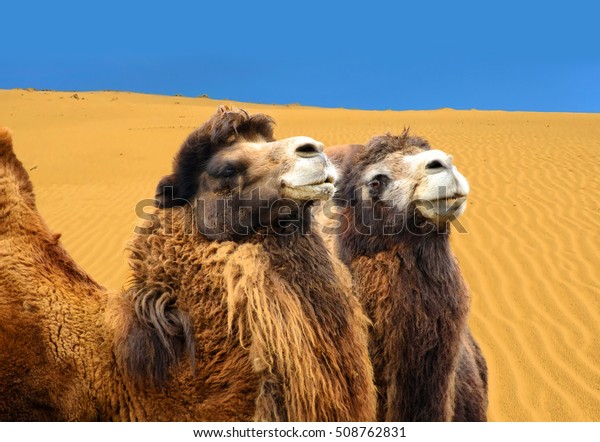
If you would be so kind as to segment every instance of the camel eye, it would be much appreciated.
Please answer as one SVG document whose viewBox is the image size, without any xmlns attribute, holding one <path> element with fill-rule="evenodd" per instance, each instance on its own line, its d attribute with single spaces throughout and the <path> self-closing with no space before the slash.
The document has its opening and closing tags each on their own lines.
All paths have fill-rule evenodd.
<svg viewBox="0 0 600 442">
<path fill-rule="evenodd" d="M 220 173 L 221 176 L 225 178 L 229 178 L 235 175 L 237 171 L 233 166 L 226 166 Z"/>
<path fill-rule="evenodd" d="M 387 182 L 389 178 L 384 175 L 377 175 L 368 182 L 369 187 L 372 191 L 376 191 L 380 190 Z"/>
</svg>

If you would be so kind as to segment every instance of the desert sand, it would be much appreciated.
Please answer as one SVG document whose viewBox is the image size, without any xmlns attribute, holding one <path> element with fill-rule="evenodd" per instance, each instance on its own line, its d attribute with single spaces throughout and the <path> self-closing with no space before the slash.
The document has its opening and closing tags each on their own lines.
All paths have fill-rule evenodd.
<svg viewBox="0 0 600 442">
<path fill-rule="evenodd" d="M 329 145 L 343 143 L 363 143 L 376 134 L 401 131 L 405 126 L 454 156 L 454 161 L 473 187 L 466 212 L 453 234 L 453 245 L 472 293 L 471 329 L 481 345 L 490 369 L 489 420 L 499 421 L 600 421 L 600 212 L 600 114 L 537 113 L 446 109 L 429 111 L 371 111 L 249 104 L 220 100 L 110 92 L 50 92 L 26 90 L 4 90 L 0 92 L 0 125 L 12 128 L 16 152 L 31 175 L 40 211 L 53 232 L 61 232 L 63 245 L 98 282 L 113 290 L 124 286 L 128 275 L 125 248 L 136 224 L 136 203 L 153 198 L 156 182 L 170 171 L 172 157 L 187 134 L 214 112 L 218 104 L 225 103 L 272 115 L 277 121 L 277 138 L 306 134 Z"/>
</svg>

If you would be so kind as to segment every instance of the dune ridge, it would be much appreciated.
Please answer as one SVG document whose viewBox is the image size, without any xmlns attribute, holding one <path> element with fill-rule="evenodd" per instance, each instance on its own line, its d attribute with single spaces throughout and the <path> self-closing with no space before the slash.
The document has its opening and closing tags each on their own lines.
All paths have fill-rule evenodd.
<svg viewBox="0 0 600 442">
<path fill-rule="evenodd" d="M 467 212 L 459 221 L 467 233 L 453 232 L 452 243 L 472 293 L 471 327 L 487 359 L 490 377 L 489 419 L 500 421 L 600 421 L 600 256 L 600 164 L 594 159 L 600 151 L 600 114 L 540 113 L 489 111 L 370 111 L 248 104 L 202 98 L 171 97 L 118 92 L 76 92 L 59 92 L 20 90 L 0 90 L 0 125 L 12 128 L 16 153 L 30 171 L 40 211 L 53 231 L 62 232 L 62 242 L 71 254 L 99 283 L 116 290 L 125 284 L 128 273 L 125 248 L 136 223 L 136 204 L 153 197 L 156 182 L 170 170 L 172 157 L 188 133 L 212 114 L 218 104 L 225 102 L 272 115 L 277 120 L 276 137 L 307 135 L 329 144 L 366 142 L 372 135 L 400 131 L 405 127 L 428 139 L 433 146 L 449 152 L 472 186 Z"/>
</svg>

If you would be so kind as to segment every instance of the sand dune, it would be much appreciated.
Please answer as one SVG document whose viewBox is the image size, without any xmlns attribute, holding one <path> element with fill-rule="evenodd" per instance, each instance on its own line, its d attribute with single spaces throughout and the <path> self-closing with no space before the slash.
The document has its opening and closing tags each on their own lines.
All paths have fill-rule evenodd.
<svg viewBox="0 0 600 442">
<path fill-rule="evenodd" d="M 472 186 L 468 210 L 460 221 L 467 233 L 454 233 L 453 244 L 473 294 L 471 325 L 487 359 L 490 373 L 490 399 L 489 416 L 491 420 L 563 421 L 600 420 L 600 271 L 600 161 L 600 114 L 565 114 L 445 110 L 427 111 L 383 112 L 244 104 L 246 110 L 267 112 L 278 121 L 277 137 L 307 135 L 329 144 L 365 142 L 373 135 L 410 126 L 413 132 L 428 138 L 434 147 L 449 151 Z M 170 170 L 171 158 L 187 134 L 214 112 L 220 101 L 111 92 L 77 93 L 13 90 L 0 92 L 0 125 L 13 129 L 16 152 L 29 170 L 37 193 L 39 209 L 52 230 L 62 233 L 63 245 L 99 282 L 111 288 L 120 288 L 128 277 L 124 249 L 136 222 L 135 204 L 153 196 L 157 181 Z"/>
</svg>

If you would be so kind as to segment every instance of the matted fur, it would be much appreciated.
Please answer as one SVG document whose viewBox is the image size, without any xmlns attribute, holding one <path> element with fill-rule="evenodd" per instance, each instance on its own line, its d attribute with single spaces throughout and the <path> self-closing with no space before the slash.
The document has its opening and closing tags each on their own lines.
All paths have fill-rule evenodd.
<svg viewBox="0 0 600 442">
<path fill-rule="evenodd" d="M 248 348 L 255 371 L 271 374 L 261 381 L 257 420 L 272 420 L 271 396 L 280 396 L 286 406 L 280 408 L 280 414 L 293 421 L 325 420 L 329 421 L 366 420 L 373 418 L 369 414 L 374 405 L 369 385 L 370 370 L 362 369 L 349 358 L 363 356 L 353 348 L 353 340 L 360 347 L 366 344 L 366 333 L 361 343 L 367 322 L 354 298 L 348 297 L 330 280 L 305 282 L 298 278 L 286 278 L 283 271 L 274 272 L 272 259 L 253 245 L 243 245 L 237 251 L 235 260 L 230 260 L 225 270 L 228 298 L 227 296 L 229 330 L 238 328 L 241 345 Z M 302 236 L 291 240 L 288 246 L 310 254 L 310 262 L 301 256 L 295 257 L 297 263 L 315 276 L 326 272 L 333 272 L 333 268 L 326 255 L 315 256 L 315 252 L 323 246 L 315 247 Z M 316 293 L 323 285 L 333 294 L 329 296 Z M 267 406 L 260 407 L 261 401 L 267 401 Z M 280 389 L 274 395 L 273 387 Z M 357 416 L 356 410 L 363 410 Z"/>
<path fill-rule="evenodd" d="M 426 140 L 411 136 L 406 129 L 400 136 L 384 135 L 373 138 L 366 146 L 328 147 L 327 152 L 341 168 L 341 177 L 335 198 L 345 208 L 338 217 L 338 230 L 332 242 L 340 257 L 351 269 L 355 291 L 373 324 L 370 334 L 370 349 L 378 392 L 378 419 L 388 421 L 478 421 L 486 419 L 487 401 L 487 368 L 483 357 L 467 326 L 470 297 L 450 248 L 448 225 L 421 232 L 418 220 L 411 216 L 403 218 L 407 223 L 402 231 L 392 235 L 382 233 L 384 224 L 399 214 L 395 209 L 383 210 L 375 216 L 373 210 L 362 210 L 364 206 L 359 189 L 364 185 L 362 175 L 369 165 L 380 162 L 393 152 L 412 154 L 431 149 Z M 371 235 L 360 234 L 361 226 L 371 226 Z M 406 212 L 414 213 L 414 207 L 408 207 Z"/>
</svg>

